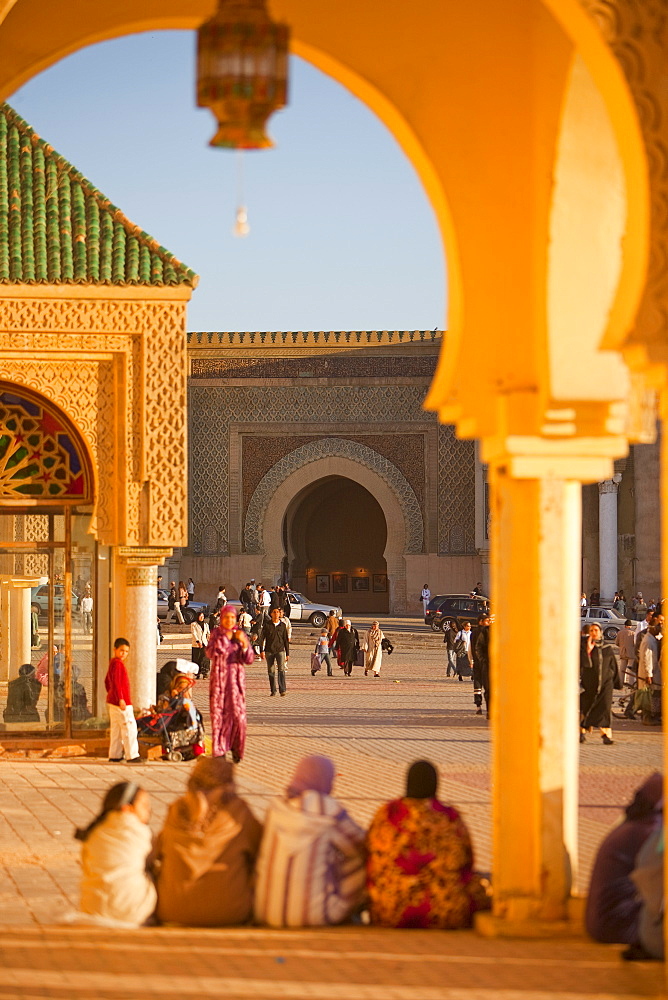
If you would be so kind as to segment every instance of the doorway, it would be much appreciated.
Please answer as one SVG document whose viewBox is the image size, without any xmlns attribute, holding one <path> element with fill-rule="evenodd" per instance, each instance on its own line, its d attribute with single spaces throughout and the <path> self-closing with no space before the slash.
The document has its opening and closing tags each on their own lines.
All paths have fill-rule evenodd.
<svg viewBox="0 0 668 1000">
<path fill-rule="evenodd" d="M 347 614 L 387 614 L 389 609 L 387 565 L 384 555 L 387 542 L 387 526 L 384 513 L 376 498 L 365 488 L 348 477 L 330 476 L 318 480 L 301 491 L 289 506 L 285 516 L 283 528 L 289 581 L 293 589 L 303 593 L 314 602 L 342 607 Z"/>
</svg>

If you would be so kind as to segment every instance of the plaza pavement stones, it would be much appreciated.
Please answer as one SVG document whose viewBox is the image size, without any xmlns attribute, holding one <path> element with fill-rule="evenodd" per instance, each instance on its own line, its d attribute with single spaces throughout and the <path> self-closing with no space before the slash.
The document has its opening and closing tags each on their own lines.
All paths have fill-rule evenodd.
<svg viewBox="0 0 668 1000">
<path fill-rule="evenodd" d="M 47 997 L 68 1000 L 136 1000 L 151 997 L 213 997 L 228 1000 L 424 1000 L 604 1000 L 659 996 L 663 970 L 659 964 L 621 965 L 615 948 L 579 942 L 561 942 L 558 952 L 550 942 L 482 940 L 471 932 L 398 931 L 350 927 L 299 931 L 241 929 L 185 931 L 173 928 L 147 929 L 133 932 L 59 928 L 4 929 L 0 942 L 0 1000 L 40 1000 Z"/>
<path fill-rule="evenodd" d="M 208 930 L 144 929 L 130 933 L 60 925 L 65 914 L 77 906 L 79 844 L 72 838 L 73 828 L 91 820 L 107 787 L 131 773 L 125 765 L 85 759 L 0 760 L 0 1000 L 59 998 L 126 1000 L 187 995 L 328 1000 L 528 1000 L 659 996 L 664 967 L 654 963 L 622 963 L 616 946 L 598 946 L 586 941 L 489 941 L 469 932 L 382 931 L 366 927 L 281 932 L 255 928 Z M 238 787 L 260 816 L 273 796 L 281 793 L 296 762 L 306 753 L 326 753 L 336 761 L 336 793 L 357 820 L 366 825 L 380 802 L 400 795 L 407 765 L 416 758 L 429 758 L 439 766 L 442 798 L 459 806 L 470 828 L 479 870 L 491 869 L 489 734 L 487 720 L 473 714 L 471 685 L 446 678 L 442 652 L 399 650 L 384 660 L 380 680 L 365 676 L 359 667 L 348 680 L 335 667 L 335 676 L 310 675 L 309 650 L 296 648 L 288 664 L 288 697 L 270 699 L 265 663 L 259 660 L 247 670 L 249 731 L 246 757 L 238 769 Z M 611 748 L 592 738 L 581 747 L 580 888 L 585 888 L 595 848 L 645 775 L 661 766 L 661 734 L 633 724 L 620 724 Z M 152 794 L 154 831 L 159 829 L 169 803 L 183 788 L 192 765 L 151 762 L 132 768 L 131 774 Z M 208 692 L 206 683 L 197 684 L 196 700 L 206 715 Z"/>
</svg>

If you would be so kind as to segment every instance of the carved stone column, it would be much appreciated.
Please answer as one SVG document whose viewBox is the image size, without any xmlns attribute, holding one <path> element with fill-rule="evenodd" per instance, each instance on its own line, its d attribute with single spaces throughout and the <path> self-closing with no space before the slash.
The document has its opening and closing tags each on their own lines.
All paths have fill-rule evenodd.
<svg viewBox="0 0 668 1000">
<path fill-rule="evenodd" d="M 599 498 L 599 587 L 602 604 L 606 605 L 611 604 L 618 587 L 618 545 L 617 510 L 619 483 L 622 477 L 620 473 L 616 473 L 613 477 L 598 484 Z"/>
<path fill-rule="evenodd" d="M 130 645 L 128 667 L 134 708 L 146 708 L 155 701 L 156 665 L 157 642 L 156 637 L 157 603 L 157 567 L 172 554 L 172 549 L 164 549 L 137 547 L 118 547 L 115 552 L 115 566 L 112 602 L 114 609 L 114 627 L 111 643 L 119 636 L 129 639 Z"/>
<path fill-rule="evenodd" d="M 24 577 L 2 576 L 0 580 L 0 603 L 2 610 L 2 626 L 0 632 L 0 654 L 1 676 L 3 680 L 8 680 L 18 675 L 18 669 L 22 664 L 31 662 L 31 588 L 42 582 L 40 577 Z"/>
<path fill-rule="evenodd" d="M 547 933 L 569 928 L 571 888 L 577 863 L 578 739 L 577 616 L 563 610 L 577 608 L 580 568 L 581 488 L 580 481 L 534 475 L 514 478 L 504 466 L 490 470 L 492 501 L 492 592 L 496 619 L 491 631 L 491 706 L 493 741 L 493 839 L 494 908 L 491 914 L 479 914 L 475 925 L 486 935 L 520 935 L 547 925 Z"/>
</svg>

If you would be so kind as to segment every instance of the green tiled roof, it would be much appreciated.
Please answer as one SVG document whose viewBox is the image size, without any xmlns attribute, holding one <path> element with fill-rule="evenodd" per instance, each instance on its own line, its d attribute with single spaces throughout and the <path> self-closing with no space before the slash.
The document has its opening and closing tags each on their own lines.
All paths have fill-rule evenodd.
<svg viewBox="0 0 668 1000">
<path fill-rule="evenodd" d="M 79 172 L 36 134 L 28 124 L 6 103 L 0 105 L 0 283 L 30 283 L 65 284 L 74 283 L 128 285 L 196 285 L 199 277 L 143 231 L 136 226 Z"/>
</svg>

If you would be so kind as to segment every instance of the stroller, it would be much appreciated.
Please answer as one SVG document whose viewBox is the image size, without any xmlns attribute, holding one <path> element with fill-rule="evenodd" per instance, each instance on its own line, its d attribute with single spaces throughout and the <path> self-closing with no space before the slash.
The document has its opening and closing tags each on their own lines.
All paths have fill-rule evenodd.
<svg viewBox="0 0 668 1000">
<path fill-rule="evenodd" d="M 161 744 L 163 759 L 174 761 L 191 760 L 204 753 L 204 727 L 201 715 L 194 705 L 191 695 L 196 679 L 197 665 L 181 659 L 174 664 L 178 666 L 168 688 L 159 695 L 155 710 L 148 715 L 137 720 L 138 736 L 141 742 L 151 745 Z"/>
</svg>

